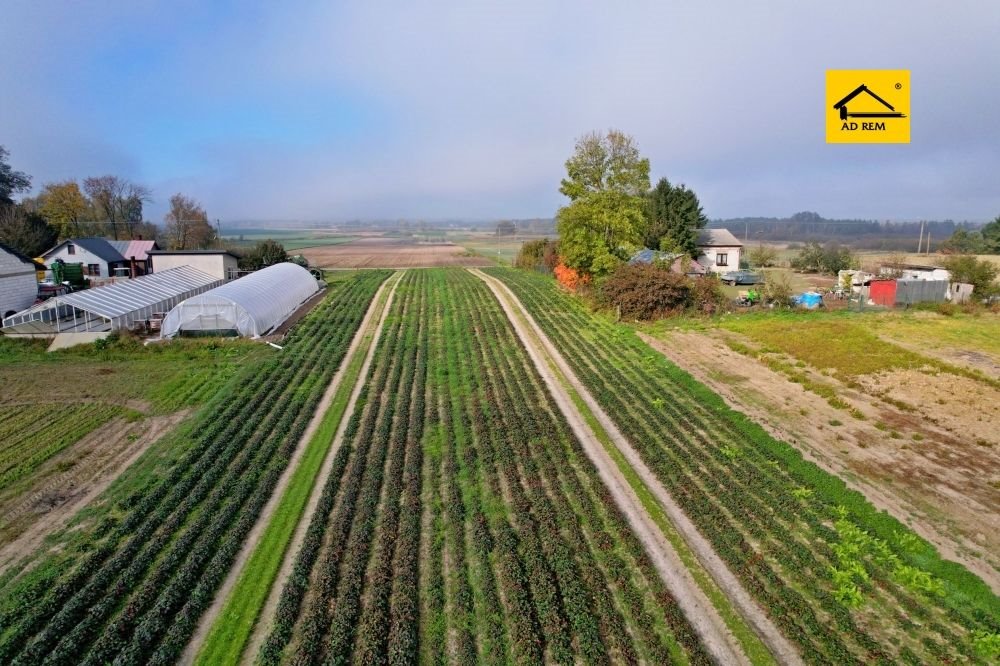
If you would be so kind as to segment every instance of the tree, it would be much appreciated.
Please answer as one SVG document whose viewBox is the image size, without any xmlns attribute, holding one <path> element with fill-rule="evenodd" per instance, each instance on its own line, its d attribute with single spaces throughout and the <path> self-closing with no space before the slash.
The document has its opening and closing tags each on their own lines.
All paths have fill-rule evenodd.
<svg viewBox="0 0 1000 666">
<path fill-rule="evenodd" d="M 948 270 L 952 281 L 965 283 L 973 285 L 973 295 L 980 298 L 986 298 L 1000 292 L 1000 287 L 996 282 L 1000 268 L 987 260 L 982 260 L 970 255 L 955 255 L 946 258 L 943 263 L 944 267 Z"/>
<path fill-rule="evenodd" d="M 761 243 L 755 247 L 750 249 L 748 253 L 748 257 L 750 265 L 755 268 L 772 267 L 776 266 L 778 255 L 777 250 L 772 246 L 768 246 Z"/>
<path fill-rule="evenodd" d="M 0 205 L 13 203 L 13 195 L 22 192 L 26 192 L 30 190 L 31 186 L 31 178 L 23 172 L 14 170 L 7 160 L 9 153 L 5 147 L 0 144 Z"/>
<path fill-rule="evenodd" d="M 27 211 L 19 205 L 5 204 L 0 204 L 0 241 L 29 257 L 37 257 L 56 244 L 58 236 L 57 231 L 45 221 L 41 215 Z"/>
<path fill-rule="evenodd" d="M 122 236 L 127 239 L 135 238 L 135 227 L 142 222 L 143 203 L 150 201 L 151 191 L 147 188 L 114 175 L 97 176 L 84 179 L 84 188 L 96 210 L 110 226 L 114 238 L 118 240 L 120 230 Z"/>
<path fill-rule="evenodd" d="M 805 245 L 796 256 L 792 258 L 790 263 L 792 268 L 801 271 L 835 274 L 842 270 L 853 268 L 857 263 L 856 258 L 849 248 L 843 247 L 836 243 L 827 243 L 824 247 L 814 241 Z"/>
<path fill-rule="evenodd" d="M 666 178 L 661 178 L 656 185 L 647 195 L 647 213 L 648 221 L 643 240 L 645 246 L 651 249 L 689 254 L 692 258 L 697 258 L 697 230 L 705 227 L 708 222 L 698 199 L 693 190 L 687 189 L 684 185 L 672 186 Z"/>
<path fill-rule="evenodd" d="M 561 208 L 557 214 L 557 227 L 560 238 L 560 253 L 563 263 L 568 267 L 589 275 L 604 276 L 625 259 L 641 240 L 645 224 L 644 195 L 649 188 L 649 160 L 641 157 L 632 137 L 612 129 L 605 135 L 595 132 L 578 138 L 573 155 L 566 162 L 567 177 L 561 180 L 560 192 L 570 199 L 570 204 Z"/>
<path fill-rule="evenodd" d="M 81 222 L 86 218 L 90 208 L 89 204 L 75 181 L 71 180 L 63 182 L 46 184 L 39 196 L 39 213 L 57 230 L 60 240 L 81 235 Z"/>
<path fill-rule="evenodd" d="M 283 262 L 288 261 L 288 256 L 283 246 L 272 239 L 267 239 L 256 244 L 256 246 L 242 256 L 239 261 L 239 267 L 243 270 L 257 270 L 272 265 Z"/>
<path fill-rule="evenodd" d="M 178 193 L 170 197 L 170 210 L 164 218 L 166 239 L 170 249 L 184 250 L 189 249 L 206 249 L 217 239 L 216 229 L 209 223 L 207 214 L 203 208 L 193 199 Z"/>
<path fill-rule="evenodd" d="M 1000 216 L 999 216 L 983 227 L 980 232 L 983 240 L 984 248 L 984 252 L 990 254 L 1000 254 Z"/>
<path fill-rule="evenodd" d="M 539 271 L 551 274 L 558 262 L 558 241 L 543 238 L 529 241 L 523 243 L 513 264 L 519 268 Z"/>
</svg>

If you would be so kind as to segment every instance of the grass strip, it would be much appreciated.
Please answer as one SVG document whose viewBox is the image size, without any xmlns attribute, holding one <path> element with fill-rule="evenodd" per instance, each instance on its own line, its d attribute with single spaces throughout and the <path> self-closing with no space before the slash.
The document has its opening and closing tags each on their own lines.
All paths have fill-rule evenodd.
<svg viewBox="0 0 1000 666">
<path fill-rule="evenodd" d="M 534 329 L 516 304 L 512 304 L 515 315 L 525 324 L 525 328 L 534 339 L 536 348 L 544 355 L 547 364 L 582 416 L 626 479 L 648 514 L 677 553 L 699 587 L 706 595 L 719 613 L 728 628 L 738 640 L 745 654 L 755 666 L 777 664 L 776 660 L 763 642 L 732 605 L 728 598 L 704 568 L 647 486 L 616 445 L 577 390 L 573 387 L 542 343 Z"/>
<path fill-rule="evenodd" d="M 221 612 L 214 622 L 195 660 L 196 664 L 211 665 L 238 664 L 271 589 L 330 446 L 344 414 L 393 286 L 388 282 L 379 299 L 374 314 L 356 350 L 345 369 L 343 377 L 319 426 L 307 444 L 305 452 L 256 547 L 244 567 Z"/>
</svg>

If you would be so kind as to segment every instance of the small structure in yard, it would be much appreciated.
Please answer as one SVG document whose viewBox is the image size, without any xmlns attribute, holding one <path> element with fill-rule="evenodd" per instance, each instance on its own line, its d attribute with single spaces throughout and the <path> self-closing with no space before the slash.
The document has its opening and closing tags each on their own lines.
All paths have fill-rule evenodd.
<svg viewBox="0 0 1000 666">
<path fill-rule="evenodd" d="M 239 278 L 238 257 L 227 250 L 157 250 L 149 253 L 152 260 L 152 269 L 154 273 L 160 272 L 181 266 L 189 266 L 225 281 L 233 280 Z"/>
<path fill-rule="evenodd" d="M 943 303 L 950 297 L 950 283 L 946 280 L 916 279 L 872 279 L 870 283 L 868 297 L 871 304 L 887 307 L 893 307 L 897 305 L 910 305 L 920 303 Z"/>
<path fill-rule="evenodd" d="M 708 271 L 716 273 L 723 273 L 739 269 L 743 245 L 728 229 L 702 229 L 698 231 L 697 246 L 699 253 L 697 262 Z"/>
<path fill-rule="evenodd" d="M 289 261 L 270 266 L 181 302 L 166 315 L 161 328 L 161 337 L 167 338 L 182 334 L 233 334 L 256 338 L 274 330 L 320 289 L 320 284 L 306 269 Z"/>
<path fill-rule="evenodd" d="M 103 332 L 144 327 L 147 321 L 157 318 L 185 299 L 220 285 L 223 281 L 185 265 L 162 273 L 148 275 L 82 291 L 56 296 L 3 320 L 5 335 L 50 337 L 62 332 Z"/>
<path fill-rule="evenodd" d="M 684 253 L 672 253 L 646 249 L 642 249 L 632 255 L 628 263 L 632 265 L 639 264 L 647 264 L 655 262 L 662 262 L 669 265 L 672 272 L 693 277 L 703 276 L 707 273 L 707 269 Z"/>
<path fill-rule="evenodd" d="M 33 304 L 38 295 L 37 269 L 38 263 L 6 245 L 0 243 L 0 315 L 5 317 L 24 309 Z"/>
<path fill-rule="evenodd" d="M 950 272 L 944 267 L 919 264 L 887 262 L 881 265 L 879 271 L 879 275 L 883 277 L 911 280 L 941 280 L 946 281 L 950 280 Z"/>
</svg>

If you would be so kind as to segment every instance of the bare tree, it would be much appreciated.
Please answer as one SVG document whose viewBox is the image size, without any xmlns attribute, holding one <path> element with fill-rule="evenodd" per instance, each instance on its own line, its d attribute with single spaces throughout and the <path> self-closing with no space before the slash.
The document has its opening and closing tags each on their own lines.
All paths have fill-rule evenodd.
<svg viewBox="0 0 1000 666">
<path fill-rule="evenodd" d="M 151 201 L 151 192 L 148 188 L 114 175 L 97 176 L 84 179 L 84 189 L 96 209 L 110 225 L 115 239 L 119 239 L 119 229 L 123 231 L 122 235 L 129 239 L 134 237 L 136 226 L 142 222 L 142 203 Z"/>
<path fill-rule="evenodd" d="M 164 218 L 167 241 L 171 249 L 203 249 L 209 247 L 216 239 L 217 235 L 215 230 L 209 222 L 207 214 L 197 201 L 178 192 L 170 198 L 170 210 Z"/>
</svg>

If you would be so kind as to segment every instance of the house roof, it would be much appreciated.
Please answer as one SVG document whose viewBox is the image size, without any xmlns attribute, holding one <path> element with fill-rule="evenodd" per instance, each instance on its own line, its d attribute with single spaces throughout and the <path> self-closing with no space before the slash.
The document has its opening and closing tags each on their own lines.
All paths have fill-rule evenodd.
<svg viewBox="0 0 1000 666">
<path fill-rule="evenodd" d="M 651 263 L 654 261 L 672 261 L 680 254 L 653 250 L 645 248 L 636 252 L 629 260 L 628 264 Z"/>
<path fill-rule="evenodd" d="M 833 109 L 839 109 L 845 105 L 862 92 L 866 93 L 873 98 L 892 111 L 895 111 L 894 107 L 867 87 L 865 84 L 862 84 L 834 105 Z"/>
<path fill-rule="evenodd" d="M 108 242 L 126 259 L 134 258 L 139 261 L 145 261 L 148 257 L 148 251 L 158 249 L 155 240 L 122 240 Z"/>
<path fill-rule="evenodd" d="M 696 245 L 703 247 L 728 246 L 742 247 L 742 243 L 727 229 L 699 229 Z"/>
<path fill-rule="evenodd" d="M 890 268 L 910 270 L 922 270 L 926 271 L 943 270 L 947 270 L 941 266 L 907 263 L 901 263 L 887 262 L 882 264 L 882 268 Z"/>
<path fill-rule="evenodd" d="M 6 244 L 0 243 L 0 251 L 3 251 L 15 257 L 23 263 L 32 265 L 36 268 L 44 268 L 44 265 L 24 255 Z"/>
<path fill-rule="evenodd" d="M 238 256 L 227 250 L 151 250 L 146 253 L 151 256 L 160 255 L 228 255 L 238 259 Z"/>
<path fill-rule="evenodd" d="M 94 237 L 85 237 L 66 240 L 44 253 L 43 257 L 47 258 L 58 249 L 70 243 L 81 247 L 105 261 L 111 263 L 124 262 L 125 258 L 107 239 Z"/>
</svg>

